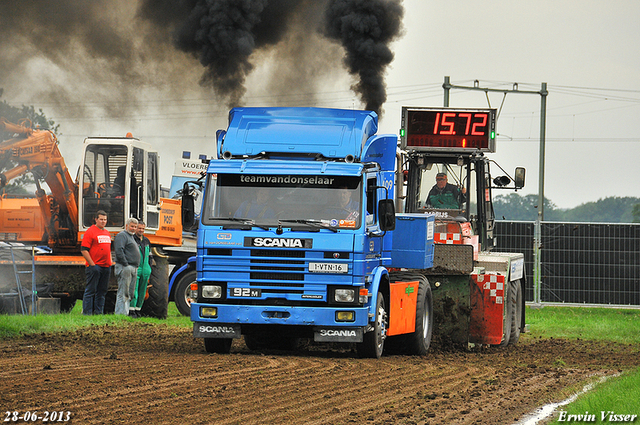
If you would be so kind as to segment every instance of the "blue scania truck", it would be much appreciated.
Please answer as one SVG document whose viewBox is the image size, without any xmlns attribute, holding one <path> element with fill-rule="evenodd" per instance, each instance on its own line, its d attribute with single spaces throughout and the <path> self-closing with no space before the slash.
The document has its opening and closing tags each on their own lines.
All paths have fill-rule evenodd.
<svg viewBox="0 0 640 425">
<path fill-rule="evenodd" d="M 377 115 L 370 111 L 312 108 L 235 108 L 230 111 L 228 129 L 218 132 L 218 158 L 209 162 L 197 239 L 196 280 L 191 286 L 191 319 L 194 323 L 193 336 L 202 338 L 207 352 L 229 353 L 233 339 L 242 337 L 250 350 L 262 347 L 291 348 L 301 339 L 328 342 L 355 343 L 359 356 L 379 358 L 387 345 L 422 356 L 429 348 L 435 323 L 463 342 L 505 343 L 505 326 L 520 329 L 524 322 L 521 307 L 506 309 L 512 304 L 523 303 L 520 288 L 523 284 L 521 254 L 483 258 L 480 245 L 490 245 L 486 230 L 489 193 L 483 148 L 475 146 L 429 148 L 424 144 L 406 145 L 405 128 L 420 131 L 408 118 L 404 120 L 400 150 L 397 135 L 377 134 Z M 424 204 L 420 200 L 427 196 L 427 173 L 445 174 L 459 183 L 461 205 L 457 210 Z M 489 124 L 474 116 L 468 116 L 468 133 L 489 132 Z M 445 131 L 453 130 L 455 119 L 448 116 L 440 124 Z M 513 295 L 507 300 L 509 281 L 515 281 Z M 474 319 L 471 310 L 481 311 Z"/>
</svg>

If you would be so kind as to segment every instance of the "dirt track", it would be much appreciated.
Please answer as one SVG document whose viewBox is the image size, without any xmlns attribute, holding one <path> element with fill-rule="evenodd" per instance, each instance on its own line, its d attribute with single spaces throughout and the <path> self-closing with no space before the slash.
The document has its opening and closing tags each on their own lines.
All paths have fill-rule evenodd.
<svg viewBox="0 0 640 425">
<path fill-rule="evenodd" d="M 0 405 L 4 421 L 7 411 L 70 411 L 72 424 L 150 423 L 213 424 L 289 423 L 324 424 L 365 423 L 379 424 L 474 423 L 513 424 L 542 403 L 563 398 L 569 388 L 598 375 L 612 374 L 624 369 L 640 365 L 637 349 L 630 346 L 554 340 L 525 341 L 507 349 L 485 349 L 474 352 L 445 352 L 434 346 L 427 357 L 385 356 L 380 360 L 360 359 L 350 350 L 323 351 L 313 347 L 293 353 L 280 352 L 254 353 L 248 351 L 241 340 L 235 341 L 230 355 L 205 354 L 202 342 L 191 337 L 191 329 L 137 323 L 127 328 L 97 327 L 70 333 L 31 336 L 13 340 L 0 341 Z"/>
</svg>

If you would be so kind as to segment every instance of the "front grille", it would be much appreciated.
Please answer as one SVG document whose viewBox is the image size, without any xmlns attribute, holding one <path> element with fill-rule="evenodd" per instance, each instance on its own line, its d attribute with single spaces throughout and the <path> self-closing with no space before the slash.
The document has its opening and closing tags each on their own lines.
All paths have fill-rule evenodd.
<svg viewBox="0 0 640 425">
<path fill-rule="evenodd" d="M 236 249 L 212 248 L 206 252 L 213 255 L 204 259 L 204 268 L 209 267 L 226 276 L 227 288 L 253 288 L 261 290 L 262 299 L 246 298 L 240 300 L 230 297 L 223 302 L 231 304 L 314 306 L 327 306 L 327 289 L 328 285 L 351 285 L 353 277 L 351 272 L 353 268 L 352 256 L 349 252 L 329 251 L 314 251 L 302 249 L 240 248 Z M 336 261 L 349 262 L 350 273 L 337 274 L 309 272 L 309 263 L 314 262 L 332 263 Z"/>
<path fill-rule="evenodd" d="M 250 280 L 285 280 L 304 281 L 304 273 L 284 273 L 262 272 L 250 272 Z"/>
<path fill-rule="evenodd" d="M 305 258 L 305 251 L 301 250 L 262 250 L 252 249 L 251 252 L 251 256 L 262 257 L 278 257 L 299 258 Z"/>
<path fill-rule="evenodd" d="M 256 283 L 258 282 L 252 282 L 251 281 L 250 286 L 255 287 L 295 287 L 300 288 L 304 287 L 304 284 L 300 283 L 294 283 L 288 284 L 290 283 L 265 282 Z"/>
</svg>

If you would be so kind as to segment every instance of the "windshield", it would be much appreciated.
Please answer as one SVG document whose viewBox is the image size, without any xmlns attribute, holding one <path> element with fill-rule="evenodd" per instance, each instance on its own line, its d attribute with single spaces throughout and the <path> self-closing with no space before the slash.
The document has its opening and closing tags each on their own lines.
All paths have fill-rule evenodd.
<svg viewBox="0 0 640 425">
<path fill-rule="evenodd" d="M 475 179 L 468 175 L 469 170 L 467 164 L 460 166 L 455 164 L 439 163 L 431 163 L 420 169 L 421 175 L 420 179 L 421 183 L 418 206 L 422 210 L 434 210 L 453 217 L 461 214 L 466 215 L 468 206 L 471 210 L 471 215 L 475 213 L 475 203 L 473 197 L 470 198 L 467 194 L 475 192 Z M 471 200 L 471 204 L 467 203 Z"/>
<path fill-rule="evenodd" d="M 252 222 L 258 225 L 268 225 L 277 226 L 280 222 L 284 227 L 303 224 L 314 221 L 333 228 L 359 228 L 361 223 L 362 205 L 361 177 L 347 176 L 283 175 L 259 175 L 217 174 L 217 181 L 212 179 L 208 181 L 202 221 L 206 224 L 227 224 L 223 222 Z"/>
</svg>

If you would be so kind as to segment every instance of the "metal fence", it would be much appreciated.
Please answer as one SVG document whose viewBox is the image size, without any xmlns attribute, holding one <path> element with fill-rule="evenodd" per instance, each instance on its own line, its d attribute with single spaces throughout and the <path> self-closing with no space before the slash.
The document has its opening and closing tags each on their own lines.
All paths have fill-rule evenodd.
<svg viewBox="0 0 640 425">
<path fill-rule="evenodd" d="M 556 303 L 640 306 L 640 224 L 542 222 L 541 227 L 541 236 L 540 299 L 542 303 Z M 524 253 L 527 279 L 526 301 L 534 301 L 533 282 L 534 222 L 497 221 L 495 234 L 497 238 L 495 251 Z"/>
</svg>

